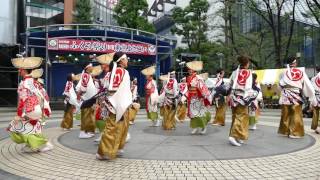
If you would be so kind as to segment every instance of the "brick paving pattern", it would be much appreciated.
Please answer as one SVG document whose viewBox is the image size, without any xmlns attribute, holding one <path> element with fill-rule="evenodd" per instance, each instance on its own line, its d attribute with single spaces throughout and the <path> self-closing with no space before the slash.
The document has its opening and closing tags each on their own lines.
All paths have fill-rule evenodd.
<svg viewBox="0 0 320 180">
<path fill-rule="evenodd" d="M 204 179 L 270 179 L 320 179 L 320 170 L 319 166 L 320 158 L 320 136 L 310 131 L 310 126 L 306 127 L 306 132 L 317 140 L 314 145 L 305 149 L 295 152 L 287 154 L 264 157 L 244 159 L 223 160 L 201 161 L 176 161 L 154 160 L 125 159 L 121 158 L 113 161 L 98 161 L 93 154 L 86 153 L 67 148 L 59 143 L 58 139 L 64 132 L 57 128 L 50 128 L 46 130 L 46 134 L 55 146 L 55 150 L 45 153 L 24 153 L 21 151 L 22 145 L 17 145 L 7 138 L 0 140 L 0 169 L 15 175 L 32 179 L 110 179 L 114 180 L 137 179 L 193 179 L 197 180 Z M 277 127 L 279 122 L 260 122 L 258 124 Z"/>
</svg>

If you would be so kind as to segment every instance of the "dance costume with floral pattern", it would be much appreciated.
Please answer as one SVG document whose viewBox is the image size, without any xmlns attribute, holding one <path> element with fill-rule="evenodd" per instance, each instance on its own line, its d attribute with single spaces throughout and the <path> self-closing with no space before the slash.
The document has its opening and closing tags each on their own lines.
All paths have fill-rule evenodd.
<svg viewBox="0 0 320 180">
<path fill-rule="evenodd" d="M 190 123 L 190 127 L 193 128 L 205 128 L 211 117 L 209 110 L 210 103 L 212 98 L 209 91 L 202 78 L 195 74 L 192 75 L 187 77 L 188 92 L 187 92 L 188 114 L 191 120 Z"/>
<path fill-rule="evenodd" d="M 50 112 L 41 107 L 41 101 L 43 97 L 41 93 L 36 87 L 33 78 L 29 77 L 25 77 L 23 81 L 19 84 L 18 91 L 18 100 L 17 115 L 21 120 L 13 121 L 11 122 L 8 128 L 9 133 L 10 131 L 10 136 L 13 141 L 19 144 L 24 143 L 29 147 L 34 150 L 38 149 L 42 146 L 46 144 L 47 140 L 42 133 L 42 126 L 40 122 L 43 115 L 47 116 L 51 115 L 47 112 Z"/>
</svg>

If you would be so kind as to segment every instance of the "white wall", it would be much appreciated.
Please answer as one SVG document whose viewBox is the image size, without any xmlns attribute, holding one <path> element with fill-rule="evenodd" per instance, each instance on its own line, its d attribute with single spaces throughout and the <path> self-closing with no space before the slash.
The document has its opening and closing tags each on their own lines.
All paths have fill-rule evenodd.
<svg viewBox="0 0 320 180">
<path fill-rule="evenodd" d="M 16 0 L 1 0 L 0 13 L 0 44 L 5 44 L 12 45 L 16 44 L 16 26 L 17 22 L 16 9 Z"/>
</svg>

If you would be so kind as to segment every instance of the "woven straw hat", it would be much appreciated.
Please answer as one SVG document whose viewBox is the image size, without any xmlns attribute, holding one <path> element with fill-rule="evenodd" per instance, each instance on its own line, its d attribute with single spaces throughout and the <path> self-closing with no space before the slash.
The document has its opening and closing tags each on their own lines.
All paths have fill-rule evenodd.
<svg viewBox="0 0 320 180">
<path fill-rule="evenodd" d="M 37 80 L 40 84 L 44 85 L 44 79 L 40 78 L 37 79 Z"/>
<path fill-rule="evenodd" d="M 186 62 L 186 66 L 190 69 L 196 71 L 201 71 L 203 68 L 203 62 L 201 61 L 192 61 L 187 63 Z"/>
<path fill-rule="evenodd" d="M 76 75 L 73 75 L 72 78 L 74 81 L 79 81 L 81 77 L 81 73 L 80 73 Z"/>
<path fill-rule="evenodd" d="M 209 76 L 209 74 L 207 73 L 203 73 L 201 74 L 198 75 L 204 80 L 207 80 Z"/>
<path fill-rule="evenodd" d="M 97 61 L 101 64 L 110 64 L 112 62 L 113 58 L 113 57 L 115 53 L 110 53 L 108 54 L 104 54 L 97 57 L 96 56 Z"/>
<path fill-rule="evenodd" d="M 168 75 L 162 75 L 158 78 L 162 81 L 167 81 L 168 79 Z"/>
<path fill-rule="evenodd" d="M 91 73 L 92 76 L 98 76 L 102 73 L 102 69 L 100 65 L 96 66 L 94 66 Z"/>
<path fill-rule="evenodd" d="M 141 71 L 142 74 L 146 76 L 149 75 L 153 75 L 155 72 L 155 66 L 151 66 L 147 68 L 146 68 Z"/>
<path fill-rule="evenodd" d="M 36 69 L 32 70 L 32 72 L 30 74 L 32 78 L 38 78 L 42 77 L 43 73 L 43 69 L 41 67 L 40 69 Z"/>
<path fill-rule="evenodd" d="M 39 67 L 41 64 L 43 59 L 40 57 L 24 57 L 22 58 L 15 58 L 11 59 L 11 61 L 14 67 L 23 69 L 33 69 Z"/>
</svg>

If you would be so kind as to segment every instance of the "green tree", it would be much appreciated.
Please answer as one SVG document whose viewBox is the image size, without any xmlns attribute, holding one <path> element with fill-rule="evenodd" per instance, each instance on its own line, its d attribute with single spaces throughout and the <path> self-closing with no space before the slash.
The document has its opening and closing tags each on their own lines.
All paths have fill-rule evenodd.
<svg viewBox="0 0 320 180">
<path fill-rule="evenodd" d="M 200 53 L 201 49 L 201 44 L 207 42 L 207 40 L 206 33 L 208 29 L 207 20 L 207 12 L 209 8 L 209 4 L 207 0 L 190 0 L 190 2 L 188 6 L 183 9 L 179 7 L 177 7 L 173 10 L 173 14 L 172 17 L 176 25 L 172 30 L 172 32 L 182 36 L 187 43 L 189 50 L 190 51 L 196 53 Z"/>
<path fill-rule="evenodd" d="M 150 32 L 155 32 L 155 28 L 154 28 L 153 24 L 149 23 L 146 16 L 142 16 L 142 13 L 148 10 L 148 4 L 146 0 L 120 0 L 114 9 L 115 14 L 114 17 L 117 21 L 117 23 L 121 26 L 125 26 L 129 28 L 138 29 Z"/>
<path fill-rule="evenodd" d="M 93 23 L 92 16 L 92 8 L 90 2 L 90 0 L 77 0 L 76 3 L 74 19 L 74 23 L 81 24 L 91 24 Z M 81 26 L 81 28 L 88 28 L 91 26 Z"/>
</svg>

